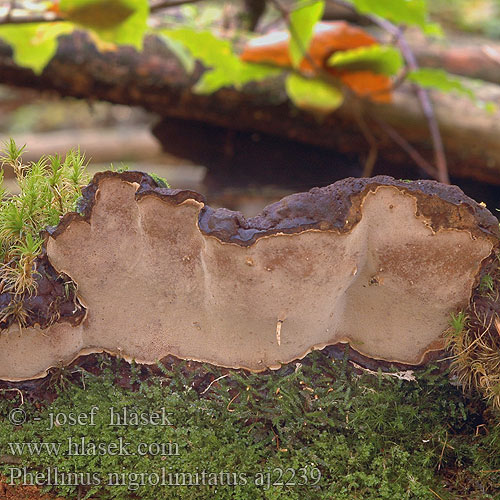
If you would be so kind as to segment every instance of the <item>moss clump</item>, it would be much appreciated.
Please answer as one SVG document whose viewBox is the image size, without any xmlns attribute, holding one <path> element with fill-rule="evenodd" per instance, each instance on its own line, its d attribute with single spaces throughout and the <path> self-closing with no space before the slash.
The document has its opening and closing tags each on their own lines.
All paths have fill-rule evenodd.
<svg viewBox="0 0 500 500">
<path fill-rule="evenodd" d="M 86 163 L 84 156 L 78 151 L 70 151 L 64 159 L 57 155 L 42 157 L 39 161 L 28 164 L 23 164 L 22 157 L 25 147 L 18 147 L 13 140 L 9 140 L 0 153 L 1 170 L 0 177 L 0 195 L 1 199 L 0 212 L 0 279 L 1 293 L 10 295 L 10 303 L 0 311 L 0 322 L 9 323 L 15 320 L 22 326 L 26 324 L 29 313 L 23 306 L 24 298 L 37 292 L 37 260 L 42 253 L 44 239 L 42 235 L 43 230 L 58 223 L 62 215 L 75 209 L 76 200 L 81 196 L 81 187 L 89 181 L 85 172 Z M 19 194 L 12 195 L 7 193 L 3 186 L 3 175 L 5 166 L 13 168 L 19 188 Z"/>
<path fill-rule="evenodd" d="M 44 230 L 59 223 L 61 216 L 72 211 L 78 211 L 77 200 L 81 197 L 82 189 L 90 180 L 87 174 L 85 156 L 78 151 L 70 151 L 63 159 L 60 155 L 45 156 L 36 162 L 25 164 L 21 158 L 26 146 L 19 147 L 11 138 L 0 151 L 0 278 L 0 329 L 4 329 L 16 322 L 20 328 L 37 324 L 44 329 L 60 319 L 64 302 L 73 303 L 78 317 L 82 309 L 76 297 L 76 285 L 66 276 L 60 275 L 53 269 L 44 252 Z M 9 194 L 2 184 L 5 167 L 13 169 L 19 190 L 18 194 Z M 150 174 L 159 187 L 170 187 L 167 181 L 154 174 Z M 111 169 L 117 171 L 128 170 L 127 165 L 116 169 L 111 164 Z M 40 289 L 45 289 L 43 298 L 37 293 Z"/>
<path fill-rule="evenodd" d="M 42 400 L 25 397 L 22 405 L 18 391 L 8 391 L 0 402 L 0 450 L 16 458 L 11 465 L 0 466 L 0 474 L 10 477 L 12 468 L 47 474 L 47 470 L 96 474 L 92 477 L 76 475 L 77 484 L 55 484 L 53 489 L 68 499 L 78 498 L 164 500 L 183 499 L 247 499 L 384 500 L 405 499 L 424 500 L 468 498 L 496 499 L 500 477 L 499 431 L 479 398 L 466 399 L 458 388 L 449 385 L 448 374 L 431 367 L 411 381 L 385 375 L 367 375 L 354 371 L 346 361 L 332 361 L 325 352 L 313 352 L 303 361 L 270 373 L 253 374 L 178 361 L 156 367 L 137 366 L 103 355 L 84 360 L 81 365 L 57 374 L 55 393 Z M 165 410 L 169 425 L 134 424 L 110 427 L 110 413 L 123 414 L 123 409 L 147 415 Z M 19 405 L 26 413 L 26 423 L 18 427 L 9 423 L 8 414 Z M 86 415 L 96 406 L 94 421 L 71 425 L 64 417 Z M 115 452 L 120 438 L 125 445 L 121 454 Z M 57 414 L 61 425 L 50 425 Z M 100 444 L 102 452 L 93 452 L 93 445 Z M 76 454 L 75 444 L 87 446 Z M 68 454 L 70 437 L 74 450 Z M 161 483 L 163 469 L 167 485 Z M 160 475 L 160 484 L 155 484 L 156 474 Z"/>
<path fill-rule="evenodd" d="M 155 181 L 158 186 L 159 187 L 166 188 L 170 188 L 170 186 L 166 179 L 154 173 L 149 173 L 150 177 Z"/>
<path fill-rule="evenodd" d="M 479 391 L 496 409 L 500 410 L 500 254 L 496 253 L 486 265 L 478 286 L 474 292 L 467 310 L 452 316 L 450 328 L 447 333 L 447 344 L 454 357 L 452 364 L 452 372 L 466 390 L 474 389 Z"/>
</svg>

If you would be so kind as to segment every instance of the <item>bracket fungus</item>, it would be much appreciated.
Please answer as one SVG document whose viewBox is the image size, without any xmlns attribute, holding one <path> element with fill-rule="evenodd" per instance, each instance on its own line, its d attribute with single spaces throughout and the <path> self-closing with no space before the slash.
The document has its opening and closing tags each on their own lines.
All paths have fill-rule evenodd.
<svg viewBox="0 0 500 500">
<path fill-rule="evenodd" d="M 46 254 L 56 270 L 69 276 L 78 285 L 78 297 L 85 309 L 78 322 L 62 319 L 44 330 L 35 325 L 20 331 L 14 324 L 0 334 L 0 379 L 19 380 L 43 376 L 50 367 L 68 363 L 81 354 L 106 351 L 142 363 L 154 363 L 167 355 L 256 371 L 277 367 L 328 345 L 347 342 L 359 353 L 376 359 L 416 365 L 425 361 L 428 353 L 444 348 L 443 332 L 447 329 L 451 313 L 467 305 L 484 261 L 499 247 L 498 222 L 491 213 L 455 188 L 432 181 L 405 182 L 382 176 L 369 179 L 345 179 L 329 186 L 286 197 L 249 220 L 238 212 L 210 208 L 196 192 L 159 188 L 150 176 L 137 172 L 106 172 L 97 174 L 84 191 L 81 213 L 69 213 L 46 238 Z"/>
</svg>

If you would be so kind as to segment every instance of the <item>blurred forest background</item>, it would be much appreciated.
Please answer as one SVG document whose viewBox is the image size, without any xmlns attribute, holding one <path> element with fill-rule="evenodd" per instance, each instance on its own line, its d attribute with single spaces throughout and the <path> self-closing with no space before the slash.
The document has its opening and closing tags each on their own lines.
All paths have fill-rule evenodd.
<svg viewBox="0 0 500 500">
<path fill-rule="evenodd" d="M 21 30 L 31 18 L 50 21 L 64 18 L 63 3 L 3 0 L 0 4 L 0 141 L 13 137 L 18 144 L 28 144 L 25 160 L 36 160 L 43 154 L 63 153 L 78 145 L 90 161 L 90 171 L 107 169 L 111 162 L 114 167 L 154 172 L 166 178 L 173 187 L 193 189 L 206 194 L 210 205 L 240 210 L 249 217 L 282 196 L 350 176 L 386 174 L 405 179 L 441 178 L 431 174 L 439 155 L 429 126 L 407 75 L 408 60 L 391 79 L 394 86 L 391 103 L 378 103 L 366 96 L 346 96 L 343 104 L 330 114 L 302 105 L 283 92 L 283 82 L 250 82 L 231 93 L 227 85 L 201 94 L 192 87 L 211 59 L 183 40 L 147 31 L 142 54 L 122 43 L 114 44 L 77 33 L 63 34 L 58 40 L 57 52 L 46 67 L 26 68 L 15 55 L 16 43 L 6 30 Z M 451 182 L 459 185 L 468 194 L 494 211 L 500 204 L 500 114 L 496 107 L 500 101 L 500 0 L 439 0 L 427 3 L 414 0 L 413 4 L 425 6 L 426 24 L 410 23 L 401 30 L 418 65 L 445 71 L 454 77 L 427 85 L 443 142 Z M 190 1 L 152 2 L 148 22 L 149 30 L 187 28 L 194 32 L 212 32 L 218 39 L 231 40 L 237 57 L 249 39 L 267 33 L 288 30 L 291 12 L 319 2 L 267 1 Z M 370 14 L 371 2 L 366 1 L 368 14 L 358 12 L 363 2 L 326 2 L 320 14 L 323 21 L 345 20 L 369 33 L 382 43 L 398 46 L 398 38 L 375 22 Z M 397 6 L 398 2 L 390 1 L 386 8 Z"/>
</svg>

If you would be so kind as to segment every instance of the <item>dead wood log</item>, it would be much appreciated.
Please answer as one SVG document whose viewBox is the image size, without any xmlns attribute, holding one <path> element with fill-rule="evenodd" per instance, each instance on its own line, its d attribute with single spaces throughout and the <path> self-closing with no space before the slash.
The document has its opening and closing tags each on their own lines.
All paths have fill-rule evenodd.
<svg viewBox="0 0 500 500">
<path fill-rule="evenodd" d="M 247 86 L 242 92 L 229 87 L 211 95 L 200 95 L 192 92 L 192 86 L 204 69 L 199 66 L 192 76 L 186 75 L 177 60 L 157 38 L 150 38 L 146 41 L 144 53 L 138 53 L 131 48 L 123 47 L 114 52 L 99 52 L 85 35 L 78 33 L 61 39 L 57 53 L 41 75 L 37 76 L 31 70 L 17 66 L 13 60 L 10 47 L 0 43 L 0 83 L 17 86 L 54 91 L 61 95 L 124 104 L 141 106 L 164 117 L 195 121 L 233 130 L 264 133 L 352 156 L 366 156 L 369 149 L 368 142 L 359 125 L 359 101 L 348 101 L 336 112 L 321 121 L 307 112 L 298 111 L 287 99 L 280 79 Z M 500 122 L 498 114 L 489 115 L 467 100 L 451 95 L 433 95 L 452 176 L 500 184 Z M 410 89 L 402 86 L 395 94 L 391 104 L 361 103 L 368 124 L 374 134 L 379 152 L 379 163 L 385 172 L 411 164 L 410 158 L 380 127 L 377 121 L 382 121 L 395 129 L 427 158 L 432 158 L 431 144 L 426 123 L 419 106 Z M 500 100 L 500 86 L 486 85 L 479 92 L 488 100 Z M 168 137 L 163 142 L 168 150 Z"/>
<path fill-rule="evenodd" d="M 422 35 L 412 33 L 408 40 L 421 66 L 440 68 L 454 74 L 498 84 L 500 84 L 500 44 L 496 41 L 480 37 L 461 34 L 457 36 L 448 36 L 445 41 L 439 40 L 431 42 Z"/>
</svg>

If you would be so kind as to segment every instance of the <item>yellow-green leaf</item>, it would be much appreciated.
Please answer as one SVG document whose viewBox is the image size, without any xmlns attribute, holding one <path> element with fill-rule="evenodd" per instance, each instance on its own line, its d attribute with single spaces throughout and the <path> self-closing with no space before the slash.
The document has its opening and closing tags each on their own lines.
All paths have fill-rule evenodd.
<svg viewBox="0 0 500 500">
<path fill-rule="evenodd" d="M 425 88 L 432 89 L 447 93 L 452 92 L 468 98 L 476 104 L 476 106 L 491 114 L 497 112 L 497 107 L 496 103 L 489 101 L 485 101 L 477 97 L 473 89 L 484 84 L 481 80 L 458 78 L 441 69 L 429 68 L 422 68 L 412 71 L 408 75 L 408 80 Z"/>
<path fill-rule="evenodd" d="M 441 69 L 427 68 L 420 68 L 420 69 L 413 71 L 408 74 L 408 80 L 425 88 L 434 89 L 444 92 L 454 92 L 465 96 L 474 99 L 475 95 L 471 89 L 467 87 L 457 78 L 449 74 L 445 71 Z"/>
<path fill-rule="evenodd" d="M 149 14 L 149 5 L 148 0 L 61 0 L 59 6 L 60 13 L 66 19 L 94 32 L 98 37 L 107 42 L 125 45 L 131 45 L 139 49 L 142 48 L 143 40 L 147 27 L 147 21 Z"/>
<path fill-rule="evenodd" d="M 290 42 L 289 48 L 291 61 L 294 67 L 298 67 L 306 54 L 310 44 L 313 34 L 314 25 L 321 20 L 324 9 L 324 1 L 300 0 L 293 11 L 290 13 L 289 20 Z"/>
<path fill-rule="evenodd" d="M 292 73 L 287 77 L 285 85 L 288 96 L 296 106 L 304 109 L 326 113 L 334 111 L 342 104 L 344 99 L 341 90 L 327 83 L 323 80 L 318 78 L 306 78 L 296 73 Z"/>
<path fill-rule="evenodd" d="M 424 29 L 427 24 L 427 5 L 425 0 L 346 0 L 350 3 L 353 4 L 360 13 L 375 15 L 392 21 L 398 24 L 414 25 Z"/>
<path fill-rule="evenodd" d="M 228 41 L 217 38 L 214 34 L 208 31 L 197 31 L 190 28 L 181 28 L 170 30 L 161 30 L 160 34 L 182 44 L 191 54 L 195 58 L 202 62 L 207 69 L 194 87 L 195 92 L 203 94 L 211 93 L 223 87 L 232 86 L 239 88 L 251 81 L 260 81 L 280 73 L 278 69 L 262 65 L 243 62 L 233 51 L 232 44 Z"/>
<path fill-rule="evenodd" d="M 363 70 L 369 70 L 375 73 L 390 75 L 394 75 L 398 73 L 404 64 L 403 58 L 399 50 L 392 46 L 374 45 L 343 51 L 337 51 L 327 61 L 328 66 L 335 66 L 354 71 Z"/>
<path fill-rule="evenodd" d="M 45 67 L 55 54 L 57 47 L 57 37 L 63 34 L 67 34 L 73 31 L 74 27 L 71 23 L 57 22 L 53 23 L 32 23 L 20 25 L 6 25 L 0 26 L 0 38 L 12 46 L 13 52 L 13 60 L 20 66 L 29 67 L 37 74 L 41 73 Z"/>
<path fill-rule="evenodd" d="M 160 37 L 166 45 L 170 51 L 174 54 L 182 65 L 184 69 L 187 74 L 191 74 L 194 70 L 195 66 L 195 60 L 192 55 L 182 43 L 167 36 L 161 35 Z"/>
</svg>

